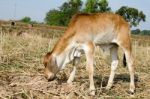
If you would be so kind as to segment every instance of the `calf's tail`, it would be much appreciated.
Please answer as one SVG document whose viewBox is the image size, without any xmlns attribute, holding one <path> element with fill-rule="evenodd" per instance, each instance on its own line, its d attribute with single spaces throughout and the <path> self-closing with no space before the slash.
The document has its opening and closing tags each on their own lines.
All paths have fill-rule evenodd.
<svg viewBox="0 0 150 99">
<path fill-rule="evenodd" d="M 125 68 L 127 64 L 126 60 L 126 57 L 124 53 L 123 60 L 123 64 Z"/>
</svg>

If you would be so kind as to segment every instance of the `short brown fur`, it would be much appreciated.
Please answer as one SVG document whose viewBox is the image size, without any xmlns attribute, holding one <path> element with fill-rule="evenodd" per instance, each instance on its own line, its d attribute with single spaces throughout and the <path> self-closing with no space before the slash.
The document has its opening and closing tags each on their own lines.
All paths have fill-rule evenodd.
<svg viewBox="0 0 150 99">
<path fill-rule="evenodd" d="M 68 27 L 68 28 L 64 34 L 56 44 L 52 52 L 47 54 L 45 60 L 44 58 L 44 63 L 47 64 L 51 64 L 46 66 L 50 67 L 48 71 L 48 69 L 46 69 L 48 77 L 48 79 L 53 77 L 52 76 L 56 74 L 55 72 L 47 72 L 52 70 L 58 66 L 57 61 L 59 61 L 58 63 L 64 66 L 65 60 L 66 59 L 62 59 L 67 57 L 69 51 L 75 47 L 79 48 L 79 44 L 84 51 L 86 55 L 87 64 L 86 68 L 89 74 L 90 84 L 90 93 L 91 95 L 95 95 L 95 88 L 93 79 L 94 69 L 93 67 L 95 46 L 100 46 L 102 45 L 111 46 L 112 60 L 111 68 L 111 72 L 106 89 L 110 89 L 112 85 L 115 73 L 118 63 L 118 58 L 117 54 L 118 46 L 120 46 L 123 50 L 125 54 L 127 60 L 127 64 L 129 69 L 130 75 L 130 92 L 133 93 L 135 89 L 134 80 L 134 72 L 133 61 L 131 44 L 130 35 L 130 28 L 128 23 L 120 16 L 116 14 L 108 13 L 98 13 L 96 14 L 78 14 L 74 16 L 73 17 Z M 68 82 L 72 81 L 72 80 L 74 76 L 72 76 Z M 56 62 L 53 61 L 55 60 Z M 74 74 L 73 72 L 72 75 Z"/>
</svg>

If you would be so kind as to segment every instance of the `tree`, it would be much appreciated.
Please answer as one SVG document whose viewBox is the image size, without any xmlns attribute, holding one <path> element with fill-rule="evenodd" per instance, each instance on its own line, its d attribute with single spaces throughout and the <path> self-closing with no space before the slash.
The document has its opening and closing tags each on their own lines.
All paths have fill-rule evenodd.
<svg viewBox="0 0 150 99">
<path fill-rule="evenodd" d="M 150 37 L 150 30 L 143 30 L 143 32 L 142 30 L 140 34 L 143 35 L 149 35 Z"/>
<path fill-rule="evenodd" d="M 46 24 L 58 26 L 63 26 L 64 25 L 64 21 L 62 19 L 63 15 L 62 15 L 61 11 L 60 11 L 53 9 L 54 10 L 50 10 L 46 15 L 46 16 L 45 20 Z"/>
<path fill-rule="evenodd" d="M 138 11 L 138 9 L 125 6 L 122 6 L 121 8 L 116 11 L 116 13 L 124 17 L 124 19 L 128 22 L 129 22 L 131 27 L 134 26 L 135 26 L 136 28 L 137 24 L 138 26 L 141 21 L 145 22 L 146 17 L 144 13 L 142 11 Z"/>
<path fill-rule="evenodd" d="M 111 8 L 110 8 L 107 0 L 87 0 L 85 5 L 85 9 L 84 7 L 82 11 L 82 0 L 68 0 L 68 2 L 63 3 L 63 5 L 58 8 L 60 9 L 56 10 L 56 9 L 51 10 L 47 13 L 45 18 L 45 22 L 50 25 L 54 25 L 67 26 L 72 16 L 77 13 L 82 12 L 89 13 L 106 12 L 111 12 Z M 121 8 L 116 11 L 116 13 L 124 17 L 125 20 L 130 23 L 131 27 L 134 26 L 136 27 L 142 20 L 144 22 L 146 18 L 145 14 L 141 11 L 138 11 L 138 9 L 125 6 L 122 6 Z"/>
<path fill-rule="evenodd" d="M 87 0 L 85 7 L 84 12 L 90 13 L 94 13 L 97 12 L 97 1 L 99 0 Z"/>
<path fill-rule="evenodd" d="M 107 0 L 99 0 L 98 5 L 99 12 L 110 12 L 111 10 L 111 9 L 108 4 Z"/>
<path fill-rule="evenodd" d="M 72 16 L 77 13 L 80 12 L 82 5 L 82 1 L 80 0 L 70 0 L 70 1 L 63 3 L 63 4 L 60 8 L 59 6 L 59 10 L 53 9 L 55 10 L 50 10 L 46 15 L 45 22 L 50 25 L 59 25 L 64 26 L 68 25 L 69 22 Z"/>
<path fill-rule="evenodd" d="M 31 18 L 29 17 L 25 17 L 23 18 L 19 21 L 26 23 L 30 23 L 31 22 Z"/>
<path fill-rule="evenodd" d="M 103 12 L 110 12 L 111 10 L 111 9 L 108 4 L 107 0 L 87 0 L 85 7 L 84 12 L 90 13 Z"/>
<path fill-rule="evenodd" d="M 131 31 L 133 35 L 134 34 L 140 34 L 141 32 L 141 30 L 140 29 L 136 29 Z"/>
<path fill-rule="evenodd" d="M 70 0 L 69 2 L 65 2 L 60 8 L 60 12 L 61 11 L 63 16 L 62 19 L 63 21 L 64 19 L 64 25 L 66 26 L 69 22 L 72 16 L 75 14 L 80 12 L 82 5 L 82 1 L 80 0 Z"/>
</svg>

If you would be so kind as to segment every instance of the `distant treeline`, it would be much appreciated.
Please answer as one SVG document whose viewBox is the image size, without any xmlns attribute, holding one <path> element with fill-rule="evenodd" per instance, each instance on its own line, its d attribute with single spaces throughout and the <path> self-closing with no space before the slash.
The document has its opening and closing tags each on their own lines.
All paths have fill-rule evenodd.
<svg viewBox="0 0 150 99">
<path fill-rule="evenodd" d="M 145 22 L 146 20 L 146 15 L 141 11 L 136 8 L 125 6 L 124 5 L 120 7 L 120 8 L 115 11 L 112 11 L 111 6 L 110 8 L 108 0 L 85 0 L 84 2 L 81 0 L 68 0 L 61 5 L 61 6 L 56 9 L 50 9 L 46 14 L 44 21 L 45 24 L 53 26 L 67 26 L 70 21 L 70 20 L 72 17 L 74 15 L 78 13 L 104 13 L 102 12 L 115 13 L 120 15 L 128 22 L 129 22 L 131 27 L 135 27 L 139 25 L 141 21 L 142 22 Z M 20 20 L 21 22 L 33 24 L 37 24 L 38 22 L 32 20 L 30 17 L 26 16 Z"/>
<path fill-rule="evenodd" d="M 68 0 L 62 4 L 58 9 L 51 9 L 46 13 L 45 22 L 46 24 L 56 26 L 67 26 L 72 16 L 77 13 L 104 13 L 102 12 L 115 13 L 120 15 L 128 22 L 129 22 L 131 27 L 135 27 L 139 25 L 141 21 L 145 22 L 146 20 L 146 15 L 141 11 L 136 8 L 125 6 L 124 5 L 120 7 L 120 8 L 115 11 L 112 11 L 111 6 L 110 8 L 108 0 L 85 0 L 84 4 L 82 0 Z"/>
<path fill-rule="evenodd" d="M 139 35 L 149 35 L 150 37 L 150 30 L 145 30 L 135 29 L 137 30 L 132 30 L 132 34 Z"/>
<path fill-rule="evenodd" d="M 46 24 L 52 26 L 67 26 L 70 21 L 70 20 L 72 17 L 74 15 L 78 13 L 104 13 L 102 12 L 115 13 L 121 15 L 130 25 L 130 27 L 137 27 L 140 23 L 141 22 L 145 22 L 146 20 L 146 15 L 141 11 L 136 8 L 125 6 L 124 5 L 120 7 L 120 8 L 115 11 L 112 11 L 111 6 L 110 8 L 108 0 L 85 0 L 85 2 L 84 2 L 81 0 L 68 0 L 62 4 L 58 9 L 51 9 L 47 12 L 44 20 L 44 24 Z M 146 35 L 150 35 L 150 30 L 145 30 L 135 29 L 137 30 L 132 30 L 132 33 L 135 34 Z M 27 17 L 22 18 L 20 21 L 24 23 L 35 24 L 39 24 L 39 22 L 34 21 L 29 17 L 25 16 Z"/>
</svg>

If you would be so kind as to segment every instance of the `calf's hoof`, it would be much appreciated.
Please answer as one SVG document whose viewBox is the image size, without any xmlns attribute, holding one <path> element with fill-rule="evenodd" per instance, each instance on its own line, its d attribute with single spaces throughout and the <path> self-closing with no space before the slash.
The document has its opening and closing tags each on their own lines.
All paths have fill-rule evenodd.
<svg viewBox="0 0 150 99">
<path fill-rule="evenodd" d="M 127 90 L 126 92 L 131 95 L 134 95 L 135 91 Z"/>
<path fill-rule="evenodd" d="M 107 87 L 104 89 L 109 90 L 111 89 L 111 86 L 105 86 Z"/>
<path fill-rule="evenodd" d="M 91 90 L 89 93 L 90 96 L 95 96 L 95 90 Z"/>
</svg>

